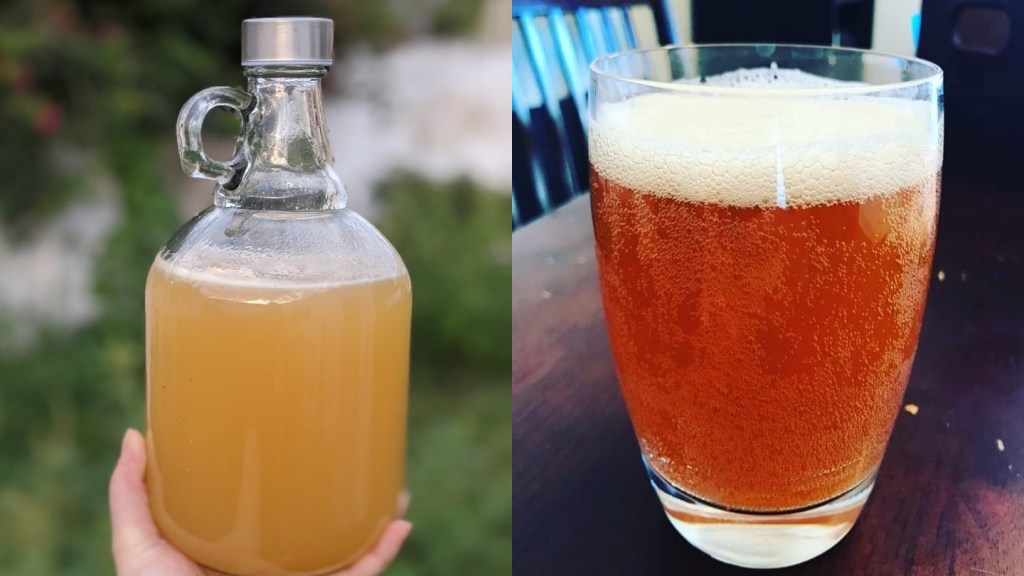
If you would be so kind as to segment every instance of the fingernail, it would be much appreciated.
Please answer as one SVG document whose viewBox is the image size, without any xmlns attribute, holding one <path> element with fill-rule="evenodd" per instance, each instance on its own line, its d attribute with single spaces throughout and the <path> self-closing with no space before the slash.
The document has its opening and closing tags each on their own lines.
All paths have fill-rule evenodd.
<svg viewBox="0 0 1024 576">
<path fill-rule="evenodd" d="M 123 437 L 121 448 L 121 458 L 131 454 L 135 448 L 133 444 L 135 441 L 133 437 L 138 434 L 133 429 L 129 428 L 126 431 Z"/>
</svg>

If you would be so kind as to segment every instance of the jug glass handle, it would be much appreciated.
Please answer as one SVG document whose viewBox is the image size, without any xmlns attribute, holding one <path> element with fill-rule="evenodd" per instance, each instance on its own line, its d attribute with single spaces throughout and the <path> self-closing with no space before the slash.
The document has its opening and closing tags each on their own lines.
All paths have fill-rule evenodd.
<svg viewBox="0 0 1024 576">
<path fill-rule="evenodd" d="M 214 87 L 202 90 L 186 102 L 179 114 L 176 126 L 178 149 L 183 170 L 191 177 L 213 180 L 225 188 L 232 189 L 237 185 L 247 165 L 243 139 L 248 127 L 249 114 L 255 103 L 255 97 L 246 91 L 229 87 Z M 216 161 L 208 157 L 204 151 L 202 141 L 202 125 L 208 112 L 217 106 L 236 110 L 241 116 L 241 135 L 233 158 L 227 162 Z"/>
</svg>

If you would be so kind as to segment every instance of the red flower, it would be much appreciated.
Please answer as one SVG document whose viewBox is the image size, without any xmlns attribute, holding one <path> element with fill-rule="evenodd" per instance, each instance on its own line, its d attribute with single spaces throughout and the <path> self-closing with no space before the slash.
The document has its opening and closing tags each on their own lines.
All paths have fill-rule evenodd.
<svg viewBox="0 0 1024 576">
<path fill-rule="evenodd" d="M 29 68 L 15 63 L 14 73 L 11 80 L 11 89 L 16 92 L 22 92 L 31 89 L 35 84 L 35 75 Z"/>
<path fill-rule="evenodd" d="M 96 28 L 96 34 L 103 44 L 114 44 L 123 40 L 125 36 L 125 31 L 123 26 L 119 23 L 114 21 L 107 20 L 98 24 Z"/>
<path fill-rule="evenodd" d="M 37 134 L 43 137 L 49 136 L 57 132 L 60 128 L 63 122 L 64 111 L 59 105 L 52 103 L 45 103 L 37 109 L 33 121 L 33 127 Z"/>
<path fill-rule="evenodd" d="M 51 27 L 58 32 L 74 32 L 78 27 L 79 18 L 75 7 L 69 3 L 59 3 L 50 7 L 47 14 L 47 18 Z"/>
</svg>

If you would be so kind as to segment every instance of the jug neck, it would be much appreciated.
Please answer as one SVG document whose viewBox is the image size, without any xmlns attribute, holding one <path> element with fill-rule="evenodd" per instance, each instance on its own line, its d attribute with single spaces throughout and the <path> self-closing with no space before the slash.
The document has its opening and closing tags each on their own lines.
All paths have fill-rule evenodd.
<svg viewBox="0 0 1024 576">
<path fill-rule="evenodd" d="M 253 107 L 247 116 L 243 115 L 243 126 L 237 153 L 246 164 L 234 181 L 216 187 L 215 202 L 217 206 L 249 209 L 305 211 L 342 209 L 346 204 L 346 192 L 333 167 L 333 160 L 323 110 L 321 79 L 326 72 L 323 66 L 247 67 L 248 90 L 254 98 Z"/>
</svg>

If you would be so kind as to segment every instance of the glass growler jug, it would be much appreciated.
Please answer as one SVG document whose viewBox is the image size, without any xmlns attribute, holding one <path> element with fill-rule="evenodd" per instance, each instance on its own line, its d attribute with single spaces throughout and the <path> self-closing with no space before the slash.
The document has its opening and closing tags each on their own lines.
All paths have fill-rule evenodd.
<svg viewBox="0 0 1024 576">
<path fill-rule="evenodd" d="M 333 23 L 325 18 L 246 19 L 242 26 L 242 61 L 249 89 L 219 88 L 204 89 L 185 104 L 178 119 L 177 134 L 182 166 L 190 175 L 215 181 L 214 204 L 191 220 L 160 250 L 149 273 L 146 289 L 147 384 L 146 479 L 153 518 L 166 539 L 199 564 L 236 575 L 318 574 L 347 566 L 369 551 L 398 512 L 404 489 L 411 290 L 408 274 L 397 252 L 371 224 L 346 208 L 346 192 L 335 172 L 324 119 L 320 82 L 331 62 Z M 203 151 L 200 126 L 213 107 L 231 107 L 241 115 L 242 125 L 234 157 L 226 163 L 210 159 Z"/>
</svg>

